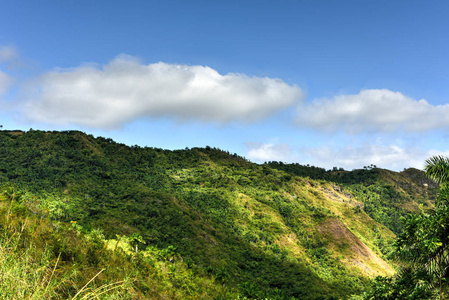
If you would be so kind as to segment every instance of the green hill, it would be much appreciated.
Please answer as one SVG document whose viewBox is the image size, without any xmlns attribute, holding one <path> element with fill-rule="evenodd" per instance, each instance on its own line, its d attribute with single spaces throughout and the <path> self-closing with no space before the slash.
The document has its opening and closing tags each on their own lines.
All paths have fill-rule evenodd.
<svg viewBox="0 0 449 300">
<path fill-rule="evenodd" d="M 122 289 L 137 298 L 204 298 L 231 299 L 240 297 L 282 299 L 344 299 L 361 292 L 373 276 L 394 274 L 394 266 L 385 259 L 390 243 L 401 229 L 399 218 L 420 206 L 431 207 L 437 188 L 425 179 L 419 170 L 409 170 L 399 173 L 378 169 L 330 172 L 319 168 L 277 163 L 258 165 L 234 154 L 210 147 L 171 151 L 154 148 L 123 145 L 102 137 L 95 138 L 78 131 L 50 132 L 29 131 L 0 131 L 0 184 L 4 193 L 4 210 L 14 217 L 2 220 L 5 236 L 14 236 L 14 231 L 7 230 L 11 219 L 23 220 L 32 215 L 37 225 L 45 217 L 50 224 L 47 244 L 49 261 L 59 258 L 60 264 L 85 271 L 93 278 L 97 269 L 105 269 L 104 285 L 115 281 L 113 276 L 134 278 Z M 67 298 L 80 290 L 80 283 L 55 292 Z M 112 272 L 118 263 L 129 266 L 129 273 Z M 33 241 L 47 239 L 38 235 L 28 243 L 38 250 L 44 245 Z M 12 213 L 7 208 L 15 200 L 21 208 L 21 213 Z M 88 253 L 86 249 L 69 250 L 84 241 L 93 249 Z M 94 261 L 86 265 L 75 259 L 74 254 Z M 18 190 L 23 194 L 20 203 L 11 196 Z M 79 238 L 78 242 L 62 238 L 61 233 Z M 99 252 L 109 253 L 96 261 Z M 136 265 L 137 257 L 142 262 Z"/>
<path fill-rule="evenodd" d="M 300 176 L 307 177 L 319 180 L 323 180 L 337 184 L 348 192 L 362 203 L 362 208 L 370 217 L 386 226 L 396 234 L 400 233 L 402 229 L 402 225 L 400 218 L 410 213 L 416 213 L 420 211 L 420 207 L 425 210 L 432 209 L 438 193 L 438 185 L 434 182 L 425 176 L 423 171 L 417 169 L 411 168 L 405 170 L 400 173 L 378 168 L 368 167 L 351 171 L 339 170 L 327 170 L 312 166 L 305 166 L 297 164 L 284 164 L 280 162 L 271 162 L 266 165 L 276 169 Z"/>
</svg>

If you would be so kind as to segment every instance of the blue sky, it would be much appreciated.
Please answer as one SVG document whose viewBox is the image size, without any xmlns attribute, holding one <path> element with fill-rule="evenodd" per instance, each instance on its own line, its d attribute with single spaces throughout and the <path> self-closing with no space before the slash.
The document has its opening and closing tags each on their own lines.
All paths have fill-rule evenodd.
<svg viewBox="0 0 449 300">
<path fill-rule="evenodd" d="M 0 1 L 0 122 L 4 129 L 81 130 L 95 135 L 109 137 L 125 144 L 175 149 L 208 145 L 240 154 L 257 163 L 272 160 L 314 165 L 329 168 L 335 166 L 351 169 L 371 164 L 394 170 L 410 167 L 422 168 L 424 160 L 432 155 L 449 155 L 449 38 L 449 1 L 334 1 L 259 0 L 255 1 L 70 1 Z"/>
</svg>

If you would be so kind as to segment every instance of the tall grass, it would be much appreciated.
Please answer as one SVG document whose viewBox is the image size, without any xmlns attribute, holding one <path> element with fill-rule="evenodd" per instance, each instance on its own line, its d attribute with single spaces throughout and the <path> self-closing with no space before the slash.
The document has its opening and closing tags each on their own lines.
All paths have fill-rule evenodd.
<svg viewBox="0 0 449 300">
<path fill-rule="evenodd" d="M 66 299 L 66 297 L 59 292 L 68 285 L 76 286 L 74 272 L 62 272 L 58 270 L 59 256 L 55 263 L 51 259 L 51 254 L 47 251 L 42 253 L 37 257 L 34 245 L 30 245 L 24 249 L 19 249 L 20 239 L 20 235 L 14 234 L 8 238 L 4 231 L 0 239 L 0 299 L 10 300 L 11 299 Z M 101 285 L 97 287 L 92 283 L 103 270 L 102 270 L 85 284 L 71 299 L 125 299 L 132 280 L 127 279 L 116 282 Z"/>
<path fill-rule="evenodd" d="M 74 224 L 52 222 L 48 217 L 48 211 L 36 209 L 38 198 L 22 196 L 10 190 L 5 193 L 0 185 L 0 299 L 10 300 L 33 299 L 68 299 L 75 300 L 98 299 L 118 300 L 159 299 L 234 299 L 235 293 L 223 287 L 221 283 L 202 273 L 197 273 L 179 258 L 164 254 L 168 249 L 149 248 L 138 253 L 126 250 L 121 244 L 110 249 L 99 231 L 82 234 Z M 123 240 L 130 240 L 126 236 Z"/>
<path fill-rule="evenodd" d="M 35 257 L 34 245 L 30 245 L 24 249 L 19 249 L 20 240 L 21 234 L 15 234 L 8 236 L 4 230 L 0 238 L 0 299 L 44 299 L 57 298 L 55 291 L 58 285 L 55 277 L 53 276 L 56 270 L 57 264 L 51 265 L 49 252 L 42 253 L 39 257 Z"/>
<path fill-rule="evenodd" d="M 128 278 L 115 282 L 107 282 L 99 285 L 95 285 L 95 279 L 105 270 L 103 269 L 94 276 L 83 280 L 83 276 L 79 274 L 80 270 L 61 261 L 61 255 L 55 256 L 51 247 L 42 247 L 42 244 L 36 243 L 36 239 L 40 239 L 39 228 L 49 226 L 48 221 L 27 216 L 28 212 L 23 204 L 18 202 L 14 194 L 2 194 L 0 198 L 0 299 L 28 299 L 127 299 L 132 295 L 132 280 Z"/>
</svg>

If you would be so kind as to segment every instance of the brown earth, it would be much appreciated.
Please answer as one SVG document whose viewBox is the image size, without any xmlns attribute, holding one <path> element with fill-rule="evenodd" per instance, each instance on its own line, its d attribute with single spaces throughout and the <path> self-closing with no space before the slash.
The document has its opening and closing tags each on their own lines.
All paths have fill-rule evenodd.
<svg viewBox="0 0 449 300">
<path fill-rule="evenodd" d="M 394 274 L 394 270 L 382 259 L 368 247 L 356 236 L 337 218 L 331 218 L 326 220 L 320 225 L 318 229 L 323 235 L 327 237 L 331 248 L 337 248 L 345 254 L 345 258 L 342 260 L 349 269 L 356 269 L 369 276 L 386 275 L 390 275 Z"/>
</svg>

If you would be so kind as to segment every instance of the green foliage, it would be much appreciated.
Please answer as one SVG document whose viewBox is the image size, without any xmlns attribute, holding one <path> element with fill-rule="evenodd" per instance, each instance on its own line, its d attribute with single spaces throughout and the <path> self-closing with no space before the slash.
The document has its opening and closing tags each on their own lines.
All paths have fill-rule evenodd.
<svg viewBox="0 0 449 300">
<path fill-rule="evenodd" d="M 403 224 L 400 220 L 411 212 L 416 212 L 419 205 L 424 205 L 431 206 L 429 200 L 435 201 L 438 188 L 430 181 L 425 179 L 423 172 L 415 169 L 409 169 L 399 174 L 389 171 L 377 168 L 373 165 L 349 172 L 349 171 L 335 169 L 326 171 L 325 169 L 312 166 L 305 166 L 298 164 L 286 164 L 279 162 L 269 162 L 268 166 L 297 175 L 334 182 L 340 185 L 359 201 L 363 203 L 363 209 L 373 219 L 386 226 L 396 234 L 401 233 Z"/>
<path fill-rule="evenodd" d="M 434 156 L 426 160 L 425 165 L 425 169 L 426 175 L 427 175 L 438 183 L 442 185 L 443 188 L 445 188 L 449 182 L 449 158 L 441 156 Z"/>
<path fill-rule="evenodd" d="M 343 184 L 358 184 L 362 183 L 367 184 L 374 183 L 378 177 L 379 169 L 366 167 L 364 169 L 354 170 L 350 172 L 343 169 L 335 167 L 331 170 L 326 170 L 323 168 L 308 165 L 304 166 L 297 163 L 289 164 L 285 164 L 281 162 L 268 162 L 267 165 L 273 168 L 280 170 L 303 177 L 310 177 L 311 179 L 332 181 Z"/>
<path fill-rule="evenodd" d="M 226 290 L 211 277 L 198 270 L 196 271 L 183 262 L 181 257 L 175 254 L 173 246 L 166 249 L 150 248 L 138 253 L 128 252 L 121 247 L 108 248 L 108 242 L 99 231 L 94 230 L 87 234 L 80 232 L 75 223 L 69 224 L 48 222 L 44 211 L 33 209 L 38 199 L 23 201 L 23 207 L 20 211 L 12 209 L 18 200 L 11 198 L 10 190 L 6 189 L 0 199 L 0 299 L 151 299 L 155 298 L 190 299 L 236 298 L 238 294 L 231 289 Z M 135 235 L 129 240 L 139 239 Z"/>
<path fill-rule="evenodd" d="M 350 298 L 354 300 L 358 299 L 373 300 L 417 300 L 434 299 L 434 294 L 428 284 L 428 276 L 426 272 L 419 271 L 419 273 L 408 268 L 404 268 L 394 277 L 385 277 L 377 276 L 372 282 L 370 290 L 359 296 Z"/>
<path fill-rule="evenodd" d="M 428 213 L 424 212 L 418 215 L 409 215 L 405 220 L 404 232 L 399 236 L 394 245 L 395 251 L 395 255 L 402 261 L 408 265 L 412 272 L 422 274 L 426 275 L 421 277 L 420 282 L 414 281 L 416 285 L 424 283 L 428 288 L 432 288 L 439 291 L 440 299 L 442 299 L 443 294 L 446 294 L 448 289 L 449 251 L 449 215 L 448 198 L 440 199 L 435 211 Z"/>
<path fill-rule="evenodd" d="M 403 231 L 398 237 L 394 244 L 394 250 L 393 255 L 400 260 L 403 264 L 401 271 L 394 277 L 377 277 L 372 284 L 371 290 L 360 297 L 363 299 L 371 299 L 375 300 L 382 299 L 435 299 L 436 294 L 440 293 L 440 300 L 443 294 L 447 292 L 447 273 L 448 263 L 447 259 L 448 235 L 447 226 L 449 223 L 449 210 L 445 207 L 438 207 L 435 213 L 422 213 L 418 215 L 411 214 L 404 219 L 404 226 Z"/>
<path fill-rule="evenodd" d="M 375 220 L 384 225 L 397 234 L 399 234 L 402 230 L 402 223 L 399 221 L 401 217 L 408 215 L 408 211 L 402 207 L 401 198 L 403 198 L 392 185 L 384 183 L 366 186 L 361 184 L 357 185 L 353 185 L 347 188 L 356 198 L 363 203 L 363 210 L 371 217 Z"/>
<path fill-rule="evenodd" d="M 239 156 L 211 147 L 170 151 L 146 147 L 129 147 L 105 138 L 87 135 L 77 131 L 57 132 L 30 131 L 26 133 L 2 131 L 0 135 L 0 184 L 4 185 L 7 199 L 16 199 L 10 208 L 16 215 L 29 214 L 48 225 L 33 241 L 38 249 L 47 248 L 51 261 L 59 256 L 68 270 L 70 265 L 85 278 L 92 278 L 105 268 L 93 281 L 98 287 L 116 282 L 127 282 L 126 290 L 140 297 L 181 298 L 215 298 L 228 299 L 237 297 L 283 299 L 322 299 L 343 298 L 362 289 L 368 280 L 366 276 L 346 267 L 341 256 L 352 249 L 343 242 L 336 244 L 332 235 L 323 237 L 319 227 L 328 220 L 336 218 L 336 213 L 347 220 L 355 213 L 351 204 L 333 204 L 323 193 L 324 185 L 329 178 L 343 186 L 342 194 L 350 192 L 360 201 L 364 202 L 364 209 L 379 221 L 391 227 L 399 216 L 394 214 L 402 196 L 393 186 L 377 184 L 378 169 L 349 172 L 341 170 L 331 172 L 315 167 L 297 168 L 283 170 L 271 164 L 261 166 L 251 163 Z M 77 283 L 55 290 L 62 295 L 73 295 L 85 285 L 79 275 L 70 281 Z M 355 230 L 364 230 L 371 233 L 377 245 L 386 245 L 388 241 L 376 236 L 372 228 L 362 223 Z M 108 239 L 116 244 L 129 243 L 132 249 L 112 251 L 107 243 Z M 368 217 L 359 209 L 357 218 Z"/>
<path fill-rule="evenodd" d="M 436 295 L 442 300 L 448 293 L 449 283 L 449 193 L 448 189 L 449 171 L 448 159 L 440 156 L 436 156 L 426 160 L 426 175 L 440 184 L 440 193 L 435 210 L 427 211 L 422 210 L 420 214 L 411 214 L 403 218 L 404 225 L 403 230 L 395 242 L 393 255 L 402 262 L 404 266 L 400 273 L 394 278 L 378 278 L 374 281 L 371 292 L 364 294 L 363 299 L 435 299 Z"/>
</svg>

